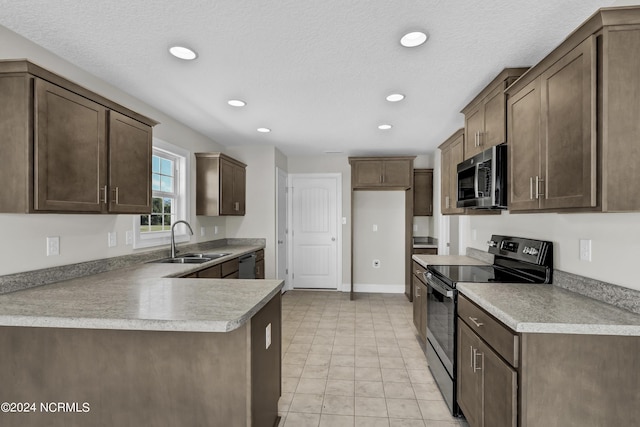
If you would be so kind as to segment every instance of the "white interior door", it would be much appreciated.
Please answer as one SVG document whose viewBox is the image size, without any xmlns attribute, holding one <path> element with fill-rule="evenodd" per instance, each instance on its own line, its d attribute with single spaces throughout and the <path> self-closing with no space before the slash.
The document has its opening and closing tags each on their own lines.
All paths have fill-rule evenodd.
<svg viewBox="0 0 640 427">
<path fill-rule="evenodd" d="M 276 232 L 277 236 L 276 256 L 277 270 L 277 279 L 284 280 L 285 282 L 283 289 L 288 289 L 287 276 L 287 173 L 276 167 L 277 179 L 277 184 L 276 201 L 277 207 L 276 214 L 277 228 Z"/>
<path fill-rule="evenodd" d="M 336 174 L 317 174 L 312 175 L 291 175 L 292 221 L 292 280 L 294 288 L 305 288 L 338 289 L 338 246 L 340 239 L 338 233 L 338 198 L 340 179 Z"/>
</svg>

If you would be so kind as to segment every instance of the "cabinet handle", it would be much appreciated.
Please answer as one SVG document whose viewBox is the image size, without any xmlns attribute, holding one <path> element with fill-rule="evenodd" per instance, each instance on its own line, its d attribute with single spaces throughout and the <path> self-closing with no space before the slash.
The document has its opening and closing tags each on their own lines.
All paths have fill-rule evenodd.
<svg viewBox="0 0 640 427">
<path fill-rule="evenodd" d="M 484 132 L 480 131 L 478 133 L 478 147 L 482 147 L 483 143 L 482 144 L 483 139 L 482 139 Z"/>
<path fill-rule="evenodd" d="M 544 184 L 544 179 L 536 177 L 536 192 L 537 198 L 538 198 L 545 195 L 543 191 L 540 190 L 541 183 L 542 184 Z"/>
<path fill-rule="evenodd" d="M 417 286 L 416 289 L 416 297 L 420 297 L 420 290 Z"/>
<path fill-rule="evenodd" d="M 119 203 L 119 187 L 116 186 L 114 190 L 115 195 L 114 198 L 114 202 L 117 206 Z"/>
<path fill-rule="evenodd" d="M 473 371 L 474 373 L 479 370 L 483 370 L 482 369 L 481 365 L 477 365 L 476 360 L 477 362 L 477 356 L 481 356 L 479 357 L 483 358 L 483 353 L 479 352 L 475 349 L 473 351 Z"/>
<path fill-rule="evenodd" d="M 450 208 L 449 203 L 449 196 L 446 196 L 445 199 L 445 206 L 448 210 L 449 206 Z"/>
<path fill-rule="evenodd" d="M 107 185 L 106 185 L 101 189 L 99 189 L 99 198 L 101 203 L 107 203 L 107 198 L 108 192 Z M 100 194 L 102 189 L 103 193 L 104 192 L 103 194 L 104 196 L 103 198 Z"/>
<path fill-rule="evenodd" d="M 533 177 L 530 177 L 530 199 L 532 200 L 534 199 L 533 194 Z"/>
<path fill-rule="evenodd" d="M 478 319 L 473 317 L 469 317 L 469 318 L 473 324 L 477 327 L 479 327 L 483 326 L 483 323 L 477 321 Z"/>
<path fill-rule="evenodd" d="M 475 369 L 474 368 L 475 352 L 473 348 L 474 347 L 470 345 L 470 365 L 471 369 Z"/>
<path fill-rule="evenodd" d="M 239 211 L 239 202 L 236 202 L 235 201 L 234 206 L 235 211 Z"/>
</svg>

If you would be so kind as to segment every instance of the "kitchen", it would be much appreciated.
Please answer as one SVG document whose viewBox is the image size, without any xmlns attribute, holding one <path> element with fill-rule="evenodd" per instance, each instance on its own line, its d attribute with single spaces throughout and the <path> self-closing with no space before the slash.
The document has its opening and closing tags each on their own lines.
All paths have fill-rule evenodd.
<svg viewBox="0 0 640 427">
<path fill-rule="evenodd" d="M 113 94 L 118 102 L 162 122 L 154 131 L 154 137 L 169 142 L 184 144 L 183 148 L 191 152 L 222 151 L 247 164 L 247 214 L 243 217 L 211 217 L 195 215 L 191 206 L 190 222 L 195 232 L 191 242 L 204 242 L 219 238 L 264 238 L 266 277 L 276 277 L 275 183 L 273 177 L 273 168 L 278 167 L 291 173 L 342 173 L 342 216 L 348 219 L 342 229 L 342 285 L 350 283 L 351 269 L 348 260 L 352 245 L 347 237 L 351 229 L 349 167 L 346 154 L 329 154 L 319 159 L 315 156 L 306 157 L 295 153 L 284 155 L 285 147 L 278 148 L 276 136 L 266 145 L 236 146 L 224 147 L 174 119 L 59 58 L 42 48 L 3 28 L 0 46 L 3 58 L 28 58 L 43 66 L 54 69 L 65 77 L 101 93 Z M 638 290 L 633 267 L 638 247 L 635 230 L 638 217 L 637 213 L 599 214 L 565 214 L 543 213 L 514 215 L 505 212 L 500 215 L 447 217 L 439 215 L 440 203 L 434 203 L 434 217 L 426 226 L 428 235 L 438 238 L 440 253 L 447 253 L 447 234 L 459 236 L 451 242 L 451 253 L 464 254 L 467 246 L 486 252 L 486 243 L 494 233 L 554 241 L 555 269 Z M 28 215 L 4 214 L 2 218 L 6 242 L 2 247 L 2 275 L 136 253 L 127 242 L 126 234 L 131 228 L 131 217 L 106 215 Z M 433 142 L 434 154 L 419 156 L 415 167 L 434 168 L 434 201 L 439 199 L 439 183 L 440 152 L 434 148 L 462 123 L 458 116 L 454 127 L 441 130 L 440 140 Z M 482 83 L 478 82 L 475 91 L 465 87 L 465 98 L 455 100 L 459 111 L 465 100 L 469 100 L 503 68 L 491 63 L 491 72 L 487 72 Z M 586 11 L 562 32 L 539 56 L 543 56 L 598 7 L 612 4 L 599 4 Z M 60 256 L 46 257 L 43 241 L 50 236 L 60 236 Z M 581 240 L 592 240 L 591 262 L 579 260 L 578 245 Z M 108 233 L 117 233 L 117 243 L 109 248 L 105 241 Z M 457 223 L 455 233 L 450 232 L 448 222 Z M 385 150 L 385 155 L 397 154 L 395 150 Z M 190 181 L 195 189 L 195 174 Z M 382 258 L 382 269 L 388 264 Z"/>
</svg>

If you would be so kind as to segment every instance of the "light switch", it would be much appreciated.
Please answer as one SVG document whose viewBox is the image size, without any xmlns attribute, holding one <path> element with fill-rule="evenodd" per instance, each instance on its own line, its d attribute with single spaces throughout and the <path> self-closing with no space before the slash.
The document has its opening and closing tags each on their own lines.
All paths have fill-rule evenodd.
<svg viewBox="0 0 640 427">
<path fill-rule="evenodd" d="M 373 232 L 377 232 L 378 230 L 378 226 L 377 224 L 373 224 L 372 229 Z"/>
<path fill-rule="evenodd" d="M 206 232 L 205 227 L 201 227 L 200 230 L 200 234 L 203 238 L 205 236 Z"/>
<path fill-rule="evenodd" d="M 108 247 L 113 247 L 117 246 L 117 232 L 109 232 L 108 235 Z"/>
<path fill-rule="evenodd" d="M 133 243 L 133 231 L 129 230 L 130 231 L 126 231 L 125 240 L 126 238 L 126 245 L 132 245 Z"/>
<path fill-rule="evenodd" d="M 580 255 L 580 260 L 583 261 L 591 262 L 592 260 L 591 249 L 592 251 L 592 240 L 580 239 L 580 250 L 579 257 Z"/>
</svg>

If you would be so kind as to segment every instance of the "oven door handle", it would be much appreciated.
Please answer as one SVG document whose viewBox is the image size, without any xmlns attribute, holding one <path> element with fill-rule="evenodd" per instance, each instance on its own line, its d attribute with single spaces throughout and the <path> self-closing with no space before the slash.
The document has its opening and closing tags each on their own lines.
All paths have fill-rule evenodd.
<svg viewBox="0 0 640 427">
<path fill-rule="evenodd" d="M 426 282 L 430 286 L 439 293 L 448 298 L 453 299 L 453 290 L 449 289 L 447 289 L 434 281 L 435 280 L 431 279 L 431 275 L 430 273 L 428 274 L 424 274 Z"/>
</svg>

